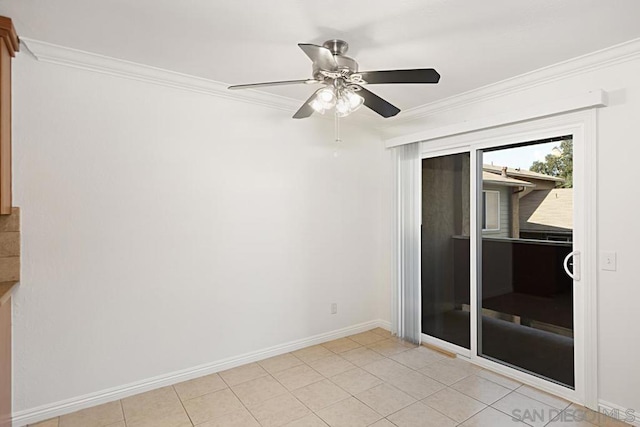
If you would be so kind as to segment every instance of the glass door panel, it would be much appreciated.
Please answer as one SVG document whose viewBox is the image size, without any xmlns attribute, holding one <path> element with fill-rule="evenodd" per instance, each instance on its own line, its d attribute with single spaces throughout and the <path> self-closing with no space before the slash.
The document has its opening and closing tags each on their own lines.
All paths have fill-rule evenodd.
<svg viewBox="0 0 640 427">
<path fill-rule="evenodd" d="M 573 144 L 570 136 L 555 138 L 484 151 L 480 154 L 482 158 L 481 186 L 478 190 L 478 215 L 480 268 L 479 277 L 478 355 L 569 387 L 574 388 L 573 281 L 563 269 L 563 261 L 573 250 Z"/>
<path fill-rule="evenodd" d="M 422 163 L 422 261 L 422 332 L 426 334 L 465 348 L 470 349 L 470 174 L 470 153 L 457 154 L 424 159 Z"/>
</svg>

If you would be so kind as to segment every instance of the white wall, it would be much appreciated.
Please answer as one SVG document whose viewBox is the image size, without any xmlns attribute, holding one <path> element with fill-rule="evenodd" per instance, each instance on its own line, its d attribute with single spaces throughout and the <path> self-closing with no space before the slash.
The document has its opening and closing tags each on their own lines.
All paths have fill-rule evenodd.
<svg viewBox="0 0 640 427">
<path fill-rule="evenodd" d="M 548 82 L 488 96 L 475 102 L 453 108 L 444 108 L 419 121 L 397 126 L 387 130 L 389 136 L 397 136 L 520 110 L 577 95 L 599 88 L 609 92 L 609 106 L 598 111 L 598 213 L 598 251 L 617 251 L 617 272 L 600 271 L 598 279 L 599 337 L 599 396 L 601 400 L 640 412 L 640 371 L 637 366 L 640 349 L 638 315 L 640 265 L 637 260 L 640 229 L 637 225 L 640 209 L 640 204 L 635 183 L 639 179 L 640 147 L 638 140 L 640 129 L 640 61 L 637 53 L 626 57 L 627 61 L 613 61 L 610 66 L 573 73 L 563 78 L 550 78 Z"/>
<path fill-rule="evenodd" d="M 388 316 L 386 293 L 389 285 L 389 213 L 388 152 L 383 149 L 378 133 L 343 126 L 344 145 L 339 157 L 333 157 L 333 122 L 315 119 L 293 121 L 289 113 L 240 102 L 39 62 L 22 53 L 14 62 L 14 203 L 22 208 L 23 261 L 21 285 L 14 298 L 14 411 L 18 412 L 256 350 Z M 338 302 L 339 314 L 330 316 L 330 303 Z"/>
<path fill-rule="evenodd" d="M 22 53 L 14 63 L 14 202 L 23 209 L 23 280 L 15 298 L 15 411 L 21 411 L 370 320 L 389 319 L 392 209 L 390 152 L 382 150 L 377 132 L 343 127 L 345 143 L 340 156 L 333 158 L 331 123 L 320 120 L 292 121 L 285 112 L 39 62 Z M 640 147 L 634 140 L 640 131 L 640 60 L 634 59 L 441 111 L 416 122 L 388 129 L 389 135 L 398 135 L 527 108 L 600 87 L 610 93 L 610 105 L 598 112 L 598 249 L 618 251 L 618 271 L 599 274 L 599 329 L 600 399 L 640 411 L 637 314 L 640 267 L 634 263 L 640 231 L 635 225 L 640 205 L 634 191 Z M 337 316 L 329 315 L 329 303 L 336 301 L 341 309 Z"/>
</svg>

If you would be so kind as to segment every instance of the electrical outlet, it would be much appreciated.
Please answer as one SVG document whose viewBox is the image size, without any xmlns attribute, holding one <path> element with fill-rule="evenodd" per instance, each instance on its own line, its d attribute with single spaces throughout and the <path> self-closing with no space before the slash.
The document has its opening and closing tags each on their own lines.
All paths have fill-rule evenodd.
<svg viewBox="0 0 640 427">
<path fill-rule="evenodd" d="M 603 270 L 612 271 L 616 271 L 617 267 L 616 256 L 616 252 L 601 252 L 601 269 Z"/>
<path fill-rule="evenodd" d="M 331 314 L 337 314 L 338 310 L 337 303 L 332 303 L 331 306 Z"/>
</svg>

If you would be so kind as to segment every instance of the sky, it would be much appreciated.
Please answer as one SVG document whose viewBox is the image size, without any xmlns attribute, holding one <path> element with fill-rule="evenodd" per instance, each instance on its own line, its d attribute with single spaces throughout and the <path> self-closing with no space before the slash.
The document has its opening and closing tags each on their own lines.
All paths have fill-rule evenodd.
<svg viewBox="0 0 640 427">
<path fill-rule="evenodd" d="M 483 155 L 483 164 L 492 164 L 496 166 L 506 166 L 514 169 L 519 168 L 527 171 L 534 161 L 544 161 L 545 156 L 551 153 L 552 149 L 560 146 L 561 141 L 539 144 L 522 147 L 502 149 L 496 151 L 486 152 Z"/>
</svg>

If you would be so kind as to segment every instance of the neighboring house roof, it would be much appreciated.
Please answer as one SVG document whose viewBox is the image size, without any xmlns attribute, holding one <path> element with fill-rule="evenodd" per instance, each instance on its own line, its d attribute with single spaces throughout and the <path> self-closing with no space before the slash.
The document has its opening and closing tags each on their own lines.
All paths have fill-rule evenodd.
<svg viewBox="0 0 640 427">
<path fill-rule="evenodd" d="M 515 187 L 535 187 L 535 184 L 525 181 L 503 176 L 499 174 L 483 171 L 483 182 L 488 183 L 506 186 Z"/>
<path fill-rule="evenodd" d="M 519 210 L 520 226 L 521 231 L 572 231 L 573 227 L 573 189 L 569 188 L 556 188 L 549 190 L 542 190 L 534 191 L 521 198 Z"/>
<path fill-rule="evenodd" d="M 564 182 L 564 179 L 557 177 L 552 176 L 526 170 L 507 168 L 507 176 L 512 177 L 527 179 L 534 179 L 551 181 L 556 182 Z M 495 174 L 502 174 L 502 166 L 497 166 L 485 164 L 483 166 L 483 171 L 489 172 Z"/>
</svg>

